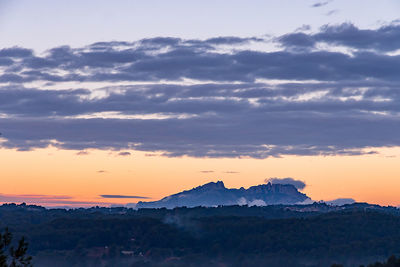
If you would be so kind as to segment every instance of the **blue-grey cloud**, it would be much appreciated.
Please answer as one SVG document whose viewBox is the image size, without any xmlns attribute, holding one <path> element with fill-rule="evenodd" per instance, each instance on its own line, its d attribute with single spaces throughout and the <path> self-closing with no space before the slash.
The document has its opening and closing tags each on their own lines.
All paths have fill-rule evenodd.
<svg viewBox="0 0 400 267">
<path fill-rule="evenodd" d="M 232 36 L 227 36 L 229 37 L 219 37 L 207 39 L 205 42 L 206 43 L 217 45 L 230 45 L 243 44 L 251 42 L 260 42 L 265 41 L 261 38 L 255 38 L 257 37 L 248 38 L 244 38 Z"/>
<path fill-rule="evenodd" d="M 2 147 L 26 151 L 51 145 L 63 149 L 111 149 L 121 155 L 128 155 L 130 149 L 146 151 L 151 155 L 207 157 L 248 157 L 261 158 L 285 155 L 355 155 L 376 153 L 372 147 L 400 146 L 400 101 L 399 82 L 400 56 L 386 53 L 400 48 L 396 33 L 399 27 L 394 23 L 374 30 L 361 30 L 350 24 L 325 26 L 316 33 L 296 32 L 276 38 L 284 47 L 279 51 L 248 50 L 241 45 L 266 41 L 261 38 L 220 37 L 203 40 L 160 37 L 140 40 L 136 42 L 101 42 L 78 48 L 64 46 L 51 49 L 40 56 L 25 48 L 2 49 L 0 55 L 0 130 L 3 134 L 0 143 Z M 319 42 L 352 48 L 352 54 L 316 48 Z M 79 89 L 69 89 L 61 82 L 75 81 L 81 85 Z M 259 79 L 280 79 L 279 83 L 264 81 Z M 89 87 L 86 82 L 99 83 L 96 88 Z M 192 79 L 190 85 L 183 83 L 183 79 Z M 352 37 L 352 33 L 359 34 L 358 42 Z M 111 81 L 112 85 L 103 85 Z"/>
<path fill-rule="evenodd" d="M 229 157 L 248 156 L 257 157 L 278 156 L 282 154 L 361 154 L 361 148 L 373 146 L 390 146 L 399 144 L 397 121 L 399 93 L 395 84 L 374 82 L 375 83 L 304 84 L 294 83 L 275 86 L 264 84 L 178 86 L 180 85 L 153 85 L 144 90 L 140 85 L 140 94 L 130 86 L 125 93 L 121 93 L 97 100 L 81 100 L 88 93 L 84 90 L 50 91 L 27 89 L 4 88 L 0 92 L 4 93 L 3 102 L 0 106 L 0 112 L 8 114 L 12 117 L 2 119 L 4 136 L 7 140 L 2 146 L 24 150 L 46 146 L 50 144 L 69 149 L 99 148 L 104 149 L 124 149 L 128 148 L 149 151 L 163 150 L 169 156 L 189 155 L 194 156 Z M 156 113 L 175 114 L 191 114 L 196 116 L 183 119 L 174 118 L 158 120 L 124 119 L 80 119 L 63 117 L 105 111 L 117 111 L 123 114 L 152 114 Z M 317 92 L 325 89 L 327 98 L 304 101 L 282 100 L 286 98 L 295 98 L 307 93 Z M 210 97 L 230 97 L 243 100 L 206 100 Z M 248 98 L 258 99 L 258 105 L 254 106 L 246 100 Z M 375 98 L 387 98 L 391 101 L 374 101 Z M 196 100 L 187 100 L 194 97 L 201 97 Z M 178 97 L 181 101 L 169 101 Z M 361 97 L 356 101 L 351 97 Z M 339 100 L 344 97 L 350 100 Z M 160 93 L 166 95 L 157 97 Z M 51 142 L 58 139 L 58 143 Z"/>
<path fill-rule="evenodd" d="M 286 50 L 271 52 L 244 50 L 234 50 L 226 53 L 215 48 L 222 44 L 228 44 L 234 47 L 246 42 L 264 42 L 260 38 L 218 37 L 206 40 L 182 40 L 178 38 L 153 38 L 125 44 L 121 49 L 121 44 L 115 42 L 96 44 L 83 48 L 73 48 L 66 46 L 51 49 L 41 57 L 33 55 L 25 57 L 18 61 L 2 62 L 8 66 L 0 77 L 0 82 L 24 83 L 35 81 L 61 82 L 65 81 L 90 82 L 148 81 L 193 79 L 206 81 L 253 82 L 257 79 L 284 79 L 307 80 L 311 79 L 328 81 L 376 79 L 398 80 L 397 69 L 400 61 L 399 56 L 389 56 L 385 54 L 369 53 L 356 53 L 352 56 L 338 52 L 322 51 L 308 51 L 298 50 L 294 53 Z M 333 26 L 326 26 L 315 34 L 307 34 L 299 32 L 285 35 L 277 39 L 283 46 L 301 48 L 312 47 L 319 41 L 361 49 L 375 49 L 381 51 L 392 51 L 399 47 L 399 26 L 393 24 L 374 30 L 361 30 L 350 24 L 344 24 Z"/>
<path fill-rule="evenodd" d="M 249 114 L 229 116 L 220 118 L 210 117 L 189 119 L 144 120 L 116 119 L 0 119 L 3 130 L 3 137 L 7 140 L 2 143 L 2 147 L 15 148 L 22 150 L 28 150 L 53 145 L 60 148 L 80 150 L 86 148 L 111 149 L 133 149 L 145 151 L 164 151 L 165 156 L 179 156 L 186 155 L 198 157 L 233 157 L 248 156 L 258 158 L 287 154 L 304 155 L 363 154 L 362 148 L 374 146 L 388 146 L 399 145 L 400 122 L 398 118 L 387 118 L 378 115 L 374 116 L 362 115 L 350 117 L 345 114 L 338 115 L 313 116 L 309 113 L 296 111 L 288 115 L 283 112 L 272 113 L 267 116 L 254 114 L 249 115 L 253 118 L 245 117 Z"/>
<path fill-rule="evenodd" d="M 266 184 L 267 183 L 278 184 L 289 184 L 294 186 L 298 189 L 301 190 L 305 188 L 306 187 L 306 183 L 304 181 L 298 180 L 289 177 L 287 178 L 271 178 L 265 179 Z"/>
<path fill-rule="evenodd" d="M 191 86 L 155 84 L 114 88 L 119 92 L 111 93 L 104 98 L 92 99 L 81 99 L 90 97 L 90 90 L 41 90 L 18 87 L 3 87 L 0 91 L 0 112 L 11 115 L 22 117 L 74 116 L 99 112 L 119 112 L 123 114 L 152 114 L 156 113 L 173 114 L 186 114 L 199 115 L 212 112 L 216 113 L 231 114 L 243 112 L 259 113 L 263 112 L 296 111 L 332 112 L 351 111 L 355 114 L 372 111 L 393 112 L 398 112 L 399 108 L 396 102 L 400 96 L 397 87 L 397 83 L 371 81 L 367 82 L 307 83 L 290 83 L 278 85 L 260 84 L 204 84 Z M 317 93 L 322 91 L 326 92 L 324 98 L 299 101 L 294 101 L 290 98 L 298 98 L 308 93 Z M 250 99 L 257 100 L 257 105 L 251 104 Z M 388 101 L 375 101 L 379 97 Z M 353 98 L 361 98 L 357 100 Z"/>
<path fill-rule="evenodd" d="M 5 57 L 18 58 L 22 58 L 29 57 L 33 55 L 33 51 L 29 49 L 18 47 L 13 47 L 9 48 L 5 48 L 0 50 L 0 57 Z"/>
<path fill-rule="evenodd" d="M 313 47 L 318 43 L 326 43 L 332 45 L 339 45 L 355 49 L 370 50 L 377 52 L 386 52 L 398 50 L 400 46 L 400 25 L 397 21 L 390 24 L 382 26 L 377 29 L 361 29 L 350 23 L 345 23 L 338 25 L 326 25 L 322 27 L 319 32 L 307 34 L 299 32 L 287 34 L 280 37 L 278 40 L 283 46 L 290 47 Z M 333 10 L 327 13 L 332 14 L 338 10 Z"/>
</svg>

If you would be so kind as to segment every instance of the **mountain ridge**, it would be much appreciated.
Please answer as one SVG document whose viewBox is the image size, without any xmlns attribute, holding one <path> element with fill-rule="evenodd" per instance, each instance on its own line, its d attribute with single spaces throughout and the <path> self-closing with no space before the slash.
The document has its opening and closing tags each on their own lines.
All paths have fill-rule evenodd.
<svg viewBox="0 0 400 267">
<path fill-rule="evenodd" d="M 141 201 L 137 203 L 137 208 L 161 208 L 190 207 L 203 206 L 207 207 L 235 205 L 256 205 L 261 206 L 265 205 L 286 204 L 295 204 L 303 202 L 310 199 L 307 195 L 298 191 L 296 187 L 290 184 L 274 184 L 270 183 L 253 186 L 246 189 L 242 187 L 238 189 L 236 188 L 226 188 L 222 181 L 215 182 L 211 182 L 165 197 L 160 200 L 156 201 L 145 202 Z"/>
</svg>

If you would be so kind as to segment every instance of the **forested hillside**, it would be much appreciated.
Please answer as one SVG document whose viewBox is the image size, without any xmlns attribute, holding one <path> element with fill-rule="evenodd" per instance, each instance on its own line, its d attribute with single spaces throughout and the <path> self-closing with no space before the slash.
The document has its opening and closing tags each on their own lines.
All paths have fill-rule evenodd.
<svg viewBox="0 0 400 267">
<path fill-rule="evenodd" d="M 35 266 L 115 266 L 207 266 L 221 264 L 228 266 L 330 266 L 334 263 L 340 263 L 346 266 L 357 266 L 382 260 L 393 254 L 397 255 L 400 251 L 400 217 L 397 209 L 361 204 L 357 204 L 340 207 L 331 207 L 324 204 L 315 204 L 306 206 L 229 207 L 209 208 L 152 209 L 136 210 L 121 208 L 100 208 L 69 210 L 48 210 L 38 206 L 12 205 L 3 205 L 0 209 L 1 228 L 8 225 L 17 237 L 26 236 L 29 243 L 29 252 L 32 256 Z"/>
</svg>

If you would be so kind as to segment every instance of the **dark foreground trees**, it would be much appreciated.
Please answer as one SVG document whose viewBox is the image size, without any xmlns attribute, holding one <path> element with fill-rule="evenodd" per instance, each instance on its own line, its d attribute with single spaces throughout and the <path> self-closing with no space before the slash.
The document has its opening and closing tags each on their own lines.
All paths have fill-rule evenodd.
<svg viewBox="0 0 400 267">
<path fill-rule="evenodd" d="M 377 262 L 378 263 L 368 265 L 368 267 L 400 267 L 400 258 L 396 258 L 396 256 L 391 256 L 387 261 L 383 263 Z"/>
<path fill-rule="evenodd" d="M 211 208 L 150 209 L 134 210 L 123 208 L 59 209 L 46 209 L 38 206 L 16 205 L 9 204 L 0 206 L 0 231 L 10 224 L 15 241 L 10 246 L 18 247 L 19 236 L 25 236 L 29 242 L 29 254 L 33 256 L 32 262 L 35 266 L 80 267 L 115 266 L 171 266 L 191 267 L 224 265 L 232 267 L 257 266 L 280 267 L 284 266 L 297 267 L 309 267 L 330 266 L 334 263 L 342 264 L 346 267 L 372 264 L 377 261 L 382 261 L 392 255 L 398 256 L 400 252 L 400 209 L 360 205 L 342 207 L 338 210 L 325 211 L 331 207 L 317 205 L 301 206 L 297 207 L 291 206 L 246 207 L 238 206 Z M 8 265 L 12 257 L 8 249 L 2 250 L 9 255 Z M 301 209 L 305 211 L 297 212 L 292 209 Z"/>
<path fill-rule="evenodd" d="M 400 258 L 396 258 L 396 256 L 392 255 L 394 256 L 389 257 L 389 259 L 385 262 L 382 263 L 378 262 L 377 262 L 373 264 L 369 264 L 367 267 L 400 267 Z M 343 265 L 338 264 L 334 264 L 330 267 L 343 267 Z M 361 267 L 365 267 L 364 265 L 359 266 Z"/>
<path fill-rule="evenodd" d="M 12 241 L 12 235 L 7 228 L 3 233 L 0 233 L 0 267 L 27 267 L 31 266 L 31 257 L 27 255 L 28 245 L 24 238 L 20 239 L 16 247 L 13 246 Z"/>
</svg>

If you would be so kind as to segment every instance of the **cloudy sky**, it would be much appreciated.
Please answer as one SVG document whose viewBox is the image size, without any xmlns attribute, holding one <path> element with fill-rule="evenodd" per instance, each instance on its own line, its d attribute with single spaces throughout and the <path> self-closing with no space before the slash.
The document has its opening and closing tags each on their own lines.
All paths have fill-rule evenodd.
<svg viewBox="0 0 400 267">
<path fill-rule="evenodd" d="M 0 75 L 0 155 L 4 165 L 0 170 L 0 201 L 23 201 L 61 205 L 82 205 L 135 202 L 144 198 L 154 199 L 210 181 L 223 180 L 228 187 L 249 186 L 262 183 L 269 177 L 294 177 L 305 182 L 304 192 L 314 199 L 353 197 L 359 201 L 398 205 L 400 200 L 395 189 L 399 187 L 400 123 L 400 3 L 396 1 L 314 1 L 310 0 L 282 1 L 112 1 L 4 1 L 0 2 Z"/>
</svg>

